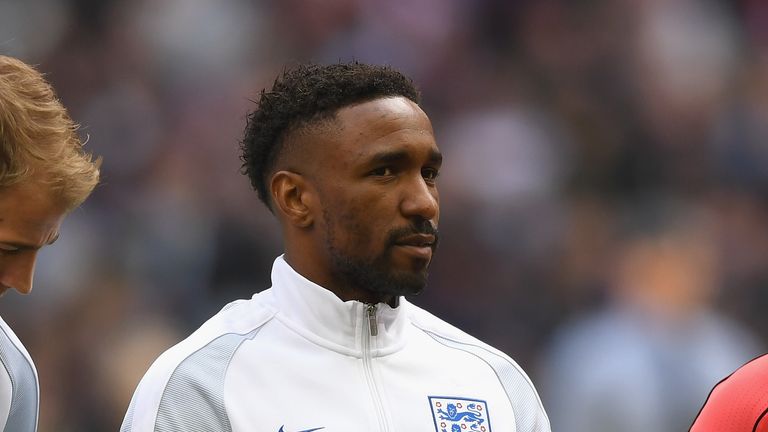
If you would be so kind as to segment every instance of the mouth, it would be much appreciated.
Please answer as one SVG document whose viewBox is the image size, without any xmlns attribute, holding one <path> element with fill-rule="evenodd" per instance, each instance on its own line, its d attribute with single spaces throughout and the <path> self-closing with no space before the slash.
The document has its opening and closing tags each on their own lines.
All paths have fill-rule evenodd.
<svg viewBox="0 0 768 432">
<path fill-rule="evenodd" d="M 413 234 L 402 238 L 395 242 L 396 246 L 412 247 L 417 248 L 426 248 L 433 249 L 435 244 L 436 239 L 436 235 L 426 234 Z"/>
<path fill-rule="evenodd" d="M 436 242 L 436 238 L 434 235 L 424 234 L 413 234 L 399 239 L 394 245 L 397 249 L 419 260 L 430 261 L 433 253 Z"/>
</svg>

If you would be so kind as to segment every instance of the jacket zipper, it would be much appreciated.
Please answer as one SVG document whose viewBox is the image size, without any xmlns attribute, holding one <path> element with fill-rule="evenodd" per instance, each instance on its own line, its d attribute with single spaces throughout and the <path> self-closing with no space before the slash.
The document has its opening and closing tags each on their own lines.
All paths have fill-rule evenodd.
<svg viewBox="0 0 768 432">
<path fill-rule="evenodd" d="M 378 330 L 376 316 L 376 305 L 370 304 L 366 306 L 366 311 L 368 316 L 369 332 L 371 336 L 378 336 Z"/>
<path fill-rule="evenodd" d="M 372 342 L 371 338 L 378 335 L 376 312 L 376 305 L 368 304 L 365 309 L 368 327 L 367 331 L 363 331 L 363 362 L 365 374 L 372 394 L 373 402 L 375 406 L 381 431 L 385 432 L 389 430 L 380 393 L 377 385 L 373 371 L 372 364 L 371 348 Z"/>
</svg>

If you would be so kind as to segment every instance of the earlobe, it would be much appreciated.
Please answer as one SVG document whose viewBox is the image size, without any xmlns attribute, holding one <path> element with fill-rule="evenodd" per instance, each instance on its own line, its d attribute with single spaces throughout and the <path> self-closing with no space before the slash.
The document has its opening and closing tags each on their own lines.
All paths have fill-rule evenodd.
<svg viewBox="0 0 768 432">
<path fill-rule="evenodd" d="M 313 214 L 311 206 L 311 192 L 305 179 L 302 175 L 294 172 L 286 171 L 278 171 L 272 176 L 270 186 L 274 208 L 281 216 L 288 223 L 301 228 L 306 228 L 311 226 L 313 222 Z"/>
</svg>

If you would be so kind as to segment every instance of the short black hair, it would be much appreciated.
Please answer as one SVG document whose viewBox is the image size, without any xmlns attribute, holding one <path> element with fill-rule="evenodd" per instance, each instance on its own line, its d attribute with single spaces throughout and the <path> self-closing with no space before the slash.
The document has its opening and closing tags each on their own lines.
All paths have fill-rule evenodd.
<svg viewBox="0 0 768 432">
<path fill-rule="evenodd" d="M 241 144 L 242 172 L 248 175 L 252 186 L 257 192 L 260 200 L 270 209 L 270 195 L 267 189 L 267 177 L 274 168 L 274 164 L 282 148 L 285 134 L 308 124 L 332 118 L 340 108 L 383 97 L 401 96 L 419 104 L 420 96 L 411 79 L 391 67 L 350 62 L 329 65 L 301 64 L 285 70 L 275 81 L 271 90 L 262 90 L 255 110 L 248 114 L 244 138 Z"/>
</svg>

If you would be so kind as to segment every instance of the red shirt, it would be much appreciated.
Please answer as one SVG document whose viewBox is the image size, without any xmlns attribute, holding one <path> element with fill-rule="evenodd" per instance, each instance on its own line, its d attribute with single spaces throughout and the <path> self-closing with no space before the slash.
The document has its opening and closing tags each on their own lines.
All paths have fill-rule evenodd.
<svg viewBox="0 0 768 432">
<path fill-rule="evenodd" d="M 753 360 L 741 367 L 714 387 L 689 432 L 768 432 L 768 354 Z"/>
</svg>

